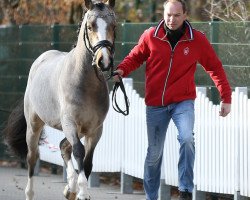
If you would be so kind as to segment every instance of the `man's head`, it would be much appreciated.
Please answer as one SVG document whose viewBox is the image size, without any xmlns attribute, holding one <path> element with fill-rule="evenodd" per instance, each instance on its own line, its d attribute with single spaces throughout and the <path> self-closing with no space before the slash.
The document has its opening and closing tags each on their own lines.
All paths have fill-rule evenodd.
<svg viewBox="0 0 250 200">
<path fill-rule="evenodd" d="M 185 1 L 186 0 L 166 0 L 164 4 L 164 19 L 167 27 L 171 30 L 176 30 L 181 27 L 184 21 L 186 20 L 187 16 L 187 7 Z"/>
</svg>

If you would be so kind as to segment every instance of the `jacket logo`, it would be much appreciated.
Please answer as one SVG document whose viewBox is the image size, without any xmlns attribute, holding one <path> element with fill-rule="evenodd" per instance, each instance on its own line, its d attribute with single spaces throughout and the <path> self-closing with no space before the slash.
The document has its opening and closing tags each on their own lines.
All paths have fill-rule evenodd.
<svg viewBox="0 0 250 200">
<path fill-rule="evenodd" d="M 188 55 L 189 53 L 189 48 L 187 46 L 183 51 L 184 55 Z"/>
</svg>

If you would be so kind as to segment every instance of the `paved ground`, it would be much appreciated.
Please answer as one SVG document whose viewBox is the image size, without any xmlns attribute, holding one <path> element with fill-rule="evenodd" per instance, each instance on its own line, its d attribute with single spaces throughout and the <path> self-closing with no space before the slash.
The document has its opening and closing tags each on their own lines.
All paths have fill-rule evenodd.
<svg viewBox="0 0 250 200">
<path fill-rule="evenodd" d="M 15 168 L 7 167 L 0 167 L 0 200 L 20 200 L 25 199 L 24 191 L 27 181 L 27 170 Z M 35 181 L 34 185 L 35 189 L 35 200 L 65 200 L 65 199 L 62 193 L 65 183 L 62 182 L 62 175 L 53 175 L 42 173 L 39 176 L 35 177 Z M 137 191 L 132 194 L 121 194 L 119 186 L 112 186 L 105 184 L 101 184 L 101 187 L 95 188 L 91 188 L 89 189 L 91 196 L 92 200 L 110 200 L 114 199 L 119 200 L 144 200 L 145 198 L 143 191 Z"/>
<path fill-rule="evenodd" d="M 0 161 L 0 200 L 25 200 L 25 196 L 24 191 L 26 186 L 27 180 L 27 170 L 13 167 L 10 167 L 13 165 L 1 165 Z M 35 191 L 35 196 L 34 200 L 65 200 L 62 192 L 66 184 L 66 183 L 62 181 L 62 175 L 52 175 L 48 173 L 41 173 L 35 177 L 34 189 Z M 145 200 L 145 196 L 142 189 L 134 191 L 134 194 L 121 194 L 119 184 L 107 184 L 114 181 L 109 180 L 107 181 L 103 180 L 100 187 L 92 188 L 88 188 L 91 195 L 91 200 Z M 233 199 L 233 195 L 229 196 L 226 197 L 216 198 L 215 199 L 224 200 Z M 176 194 L 170 200 L 177 200 Z M 169 200 L 164 198 L 162 200 Z M 140 186 L 135 188 L 141 188 Z M 207 198 L 209 199 L 213 199 L 215 198 Z"/>
</svg>

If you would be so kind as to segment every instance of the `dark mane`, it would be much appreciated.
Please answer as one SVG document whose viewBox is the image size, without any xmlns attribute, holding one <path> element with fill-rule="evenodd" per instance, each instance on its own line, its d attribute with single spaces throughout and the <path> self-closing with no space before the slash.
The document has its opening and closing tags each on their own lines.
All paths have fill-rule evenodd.
<svg viewBox="0 0 250 200">
<path fill-rule="evenodd" d="M 100 9 L 98 10 L 103 11 L 105 7 L 105 4 L 103 3 L 97 3 L 95 5 L 94 3 L 94 8 L 97 7 L 97 9 Z"/>
<path fill-rule="evenodd" d="M 86 11 L 84 12 L 83 12 L 81 21 L 78 22 L 78 26 L 76 31 L 77 35 L 78 38 L 80 30 L 81 29 L 81 25 L 83 21 L 85 15 L 87 11 Z M 76 45 L 77 41 L 76 40 L 72 46 L 72 49 L 76 47 Z"/>
<path fill-rule="evenodd" d="M 81 24 L 83 20 L 83 17 L 82 20 L 78 23 L 78 27 L 76 31 L 77 35 L 78 38 L 78 36 L 81 28 Z M 76 47 L 77 40 L 73 43 L 72 48 L 72 49 Z M 83 15 L 84 17 L 84 14 Z"/>
</svg>

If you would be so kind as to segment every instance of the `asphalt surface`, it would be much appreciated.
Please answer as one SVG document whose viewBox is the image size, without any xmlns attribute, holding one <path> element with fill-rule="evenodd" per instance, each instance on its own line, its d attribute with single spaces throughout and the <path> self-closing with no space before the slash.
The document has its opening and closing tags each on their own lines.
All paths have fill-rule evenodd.
<svg viewBox="0 0 250 200">
<path fill-rule="evenodd" d="M 6 167 L 0 167 L 0 200 L 21 200 L 25 199 L 24 191 L 26 186 L 27 180 L 27 170 L 18 168 Z M 62 180 L 62 175 L 53 175 L 45 173 L 40 173 L 38 177 L 36 175 L 34 185 L 35 196 L 34 200 L 65 200 L 65 199 L 62 193 L 64 188 L 66 184 Z M 114 186 L 107 184 L 101 184 L 100 187 L 93 188 L 89 188 L 90 196 L 91 194 L 91 199 L 96 200 L 110 200 L 114 199 L 119 200 L 145 200 L 145 196 L 143 191 L 136 191 L 132 194 L 120 194 L 120 186 Z"/>
<path fill-rule="evenodd" d="M 0 200 L 25 200 L 25 193 L 24 193 L 27 182 L 27 170 L 19 168 L 6 166 L 4 167 L 0 165 Z M 34 200 L 65 200 L 65 197 L 63 195 L 63 190 L 66 184 L 63 180 L 62 175 L 54 175 L 46 172 L 40 172 L 39 176 L 35 176 L 34 183 L 34 191 L 35 193 Z M 101 183 L 100 187 L 93 187 L 89 188 L 89 192 L 91 196 L 91 200 L 141 200 L 145 200 L 145 195 L 143 189 L 135 190 L 134 189 L 133 194 L 121 194 L 119 184 L 110 184 L 103 182 L 105 183 Z M 172 197 L 171 200 L 177 200 L 177 197 Z"/>
</svg>

